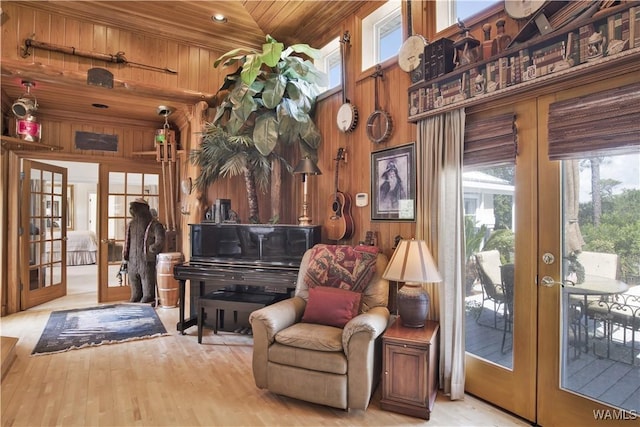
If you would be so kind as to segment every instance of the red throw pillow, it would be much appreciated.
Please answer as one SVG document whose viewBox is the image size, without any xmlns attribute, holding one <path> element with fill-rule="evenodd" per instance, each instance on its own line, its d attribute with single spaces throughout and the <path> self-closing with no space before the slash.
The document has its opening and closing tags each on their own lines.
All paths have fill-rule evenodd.
<svg viewBox="0 0 640 427">
<path fill-rule="evenodd" d="M 342 328 L 350 320 L 358 314 L 361 297 L 361 293 L 351 291 L 343 289 L 323 286 L 317 286 L 309 289 L 309 295 L 305 310 L 303 315 L 302 322 L 320 324 Z"/>
</svg>

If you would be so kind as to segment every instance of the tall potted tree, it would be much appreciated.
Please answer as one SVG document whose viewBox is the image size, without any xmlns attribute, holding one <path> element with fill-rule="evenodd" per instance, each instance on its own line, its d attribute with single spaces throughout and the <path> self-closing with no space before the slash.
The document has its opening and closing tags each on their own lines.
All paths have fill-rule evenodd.
<svg viewBox="0 0 640 427">
<path fill-rule="evenodd" d="M 317 159 L 317 149 L 321 141 L 321 136 L 312 119 L 319 86 L 323 84 L 327 77 L 316 68 L 312 62 L 294 54 L 303 54 L 311 58 L 319 58 L 320 52 L 306 44 L 297 44 L 287 47 L 268 35 L 260 53 L 240 48 L 229 51 L 215 61 L 214 67 L 239 65 L 234 72 L 227 75 L 218 93 L 226 91 L 225 96 L 218 107 L 213 120 L 204 127 L 201 148 L 190 152 L 191 163 L 201 167 L 202 173 L 195 181 L 196 188 L 203 190 L 220 178 L 240 175 L 244 176 L 249 208 L 249 222 L 259 222 L 257 191 L 259 187 L 264 194 L 269 187 L 270 177 L 274 168 L 283 166 L 291 173 L 292 167 L 275 149 L 280 144 L 299 144 L 302 155 Z"/>
</svg>

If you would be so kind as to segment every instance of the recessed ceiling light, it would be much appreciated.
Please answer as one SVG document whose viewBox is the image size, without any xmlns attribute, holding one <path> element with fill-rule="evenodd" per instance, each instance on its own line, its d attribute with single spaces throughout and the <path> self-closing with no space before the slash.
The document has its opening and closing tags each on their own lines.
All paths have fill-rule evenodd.
<svg viewBox="0 0 640 427">
<path fill-rule="evenodd" d="M 211 18 L 214 22 L 219 23 L 225 23 L 227 22 L 227 18 L 224 15 L 220 14 L 213 14 Z"/>
<path fill-rule="evenodd" d="M 96 108 L 102 109 L 106 109 L 110 107 L 109 106 L 104 104 L 97 103 L 93 103 L 92 106 Z"/>
</svg>

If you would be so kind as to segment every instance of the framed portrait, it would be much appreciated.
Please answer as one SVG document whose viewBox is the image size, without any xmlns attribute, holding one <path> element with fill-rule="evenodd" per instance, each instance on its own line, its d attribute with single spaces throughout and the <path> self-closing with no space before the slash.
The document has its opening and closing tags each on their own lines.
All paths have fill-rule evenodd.
<svg viewBox="0 0 640 427">
<path fill-rule="evenodd" d="M 371 220 L 400 221 L 416 221 L 416 173 L 415 142 L 402 146 L 376 151 L 371 154 Z"/>
</svg>

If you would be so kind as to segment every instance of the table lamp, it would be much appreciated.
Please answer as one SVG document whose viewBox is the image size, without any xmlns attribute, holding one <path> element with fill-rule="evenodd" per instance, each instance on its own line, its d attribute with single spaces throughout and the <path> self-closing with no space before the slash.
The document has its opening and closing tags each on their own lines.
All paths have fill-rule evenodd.
<svg viewBox="0 0 640 427">
<path fill-rule="evenodd" d="M 298 225 L 311 225 L 311 219 L 308 210 L 309 205 L 308 201 L 307 180 L 307 175 L 318 175 L 322 173 L 315 163 L 309 157 L 305 157 L 298 163 L 293 172 L 295 174 L 302 174 L 303 190 L 303 200 L 302 215 L 298 219 Z"/>
<path fill-rule="evenodd" d="M 382 277 L 386 279 L 406 283 L 397 293 L 397 303 L 398 311 L 402 324 L 407 327 L 419 328 L 424 326 L 429 311 L 429 294 L 422 288 L 422 283 L 429 282 L 441 282 L 442 280 L 434 261 L 425 241 L 412 239 L 400 241 Z"/>
</svg>

